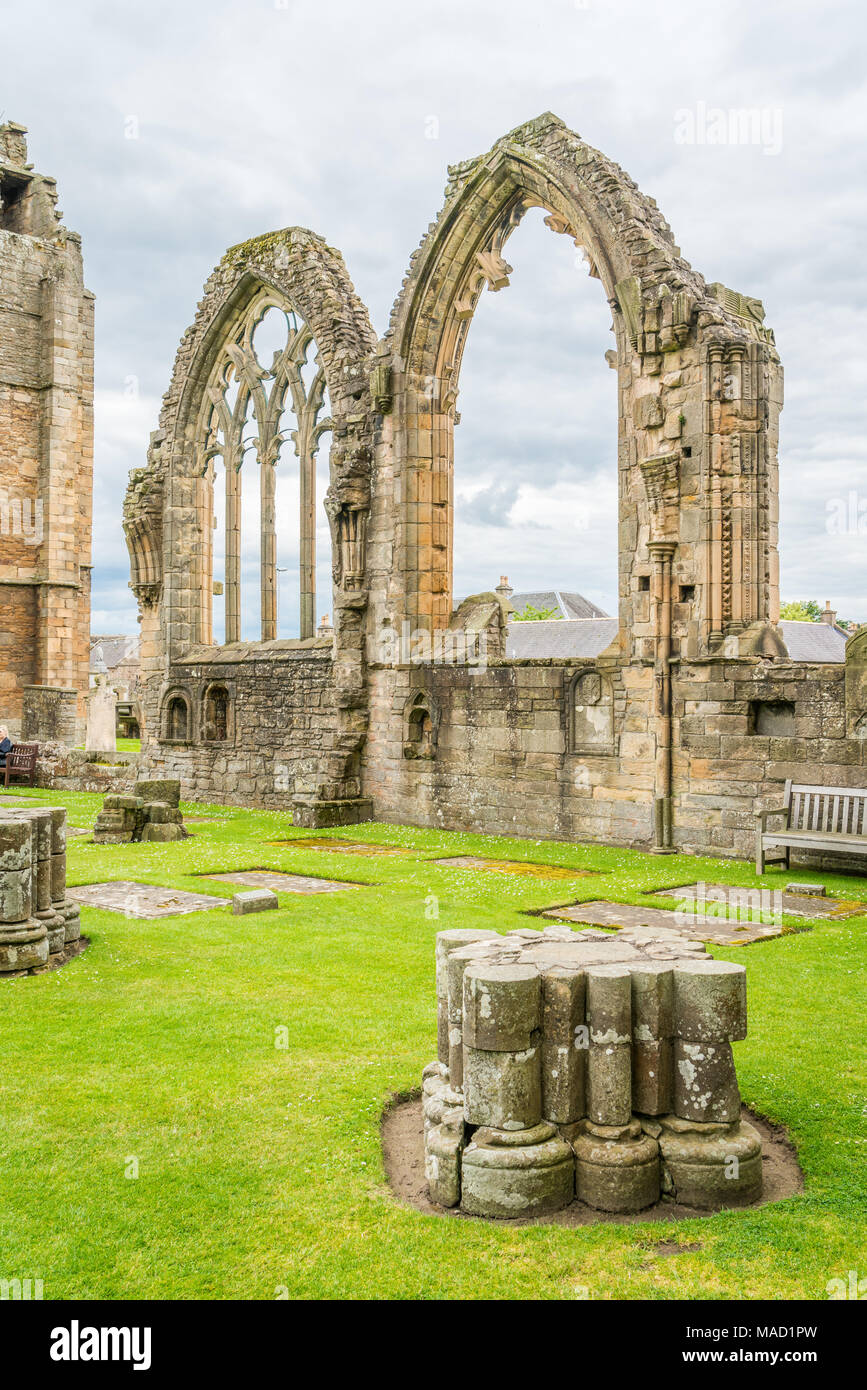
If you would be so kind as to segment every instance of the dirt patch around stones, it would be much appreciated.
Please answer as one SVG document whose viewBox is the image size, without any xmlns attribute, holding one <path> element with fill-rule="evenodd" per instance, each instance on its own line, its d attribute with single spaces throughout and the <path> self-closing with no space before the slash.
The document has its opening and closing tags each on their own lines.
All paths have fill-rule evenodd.
<svg viewBox="0 0 867 1390">
<path fill-rule="evenodd" d="M 422 1103 L 417 1093 L 411 1097 L 398 1094 L 384 1112 L 380 1126 L 385 1170 L 392 1193 L 398 1201 L 428 1215 L 471 1221 L 488 1221 L 453 1208 L 445 1209 L 430 1201 L 425 1174 Z M 775 1125 L 743 1106 L 742 1117 L 755 1127 L 761 1136 L 763 1148 L 763 1195 L 758 1203 L 736 1209 L 747 1211 L 797 1195 L 804 1190 L 804 1179 L 794 1148 L 783 1127 Z M 498 1219 L 492 1223 L 499 1226 L 550 1225 L 572 1227 L 605 1223 L 632 1224 L 705 1218 L 716 1213 L 668 1201 L 660 1201 L 638 1213 L 602 1213 L 576 1200 L 561 1212 L 536 1218 Z M 666 1253 L 679 1253 L 680 1246 Z"/>
<path fill-rule="evenodd" d="M 491 859 L 477 856 L 456 856 L 425 861 L 441 867 L 451 868 L 472 869 L 539 879 L 571 879 L 598 875 L 596 871 L 586 870 L 529 862 Z"/>
<path fill-rule="evenodd" d="M 282 848 L 296 848 L 347 854 L 365 857 L 413 857 L 416 851 L 399 846 L 375 844 L 327 837 L 299 837 L 294 839 L 273 841 L 268 842 Z"/>
</svg>

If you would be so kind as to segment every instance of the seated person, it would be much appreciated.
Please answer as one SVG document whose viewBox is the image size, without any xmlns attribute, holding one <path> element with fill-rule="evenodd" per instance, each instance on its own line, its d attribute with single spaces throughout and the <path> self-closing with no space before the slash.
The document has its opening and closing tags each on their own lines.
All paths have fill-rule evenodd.
<svg viewBox="0 0 867 1390">
<path fill-rule="evenodd" d="M 0 768 L 6 767 L 6 755 L 13 749 L 13 744 L 8 734 L 8 729 L 4 726 L 0 726 Z"/>
</svg>

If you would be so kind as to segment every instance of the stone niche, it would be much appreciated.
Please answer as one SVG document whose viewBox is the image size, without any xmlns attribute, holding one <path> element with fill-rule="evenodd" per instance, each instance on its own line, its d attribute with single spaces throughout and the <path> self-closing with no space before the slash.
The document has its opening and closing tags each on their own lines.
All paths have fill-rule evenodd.
<svg viewBox="0 0 867 1390">
<path fill-rule="evenodd" d="M 432 1201 L 482 1217 L 516 1218 L 555 1212 L 577 1199 L 602 1212 L 636 1212 L 667 1198 L 701 1210 L 740 1206 L 757 1201 L 762 1191 L 761 1137 L 742 1117 L 731 1042 L 746 1036 L 746 973 L 743 966 L 709 959 L 701 942 L 661 943 L 553 926 L 540 932 L 522 928 L 504 936 L 490 930 L 453 930 L 437 933 L 436 956 L 438 1058 L 423 1071 L 423 1099 L 426 1177 Z"/>
<path fill-rule="evenodd" d="M 614 753 L 614 706 L 610 683 L 604 675 L 595 669 L 589 668 L 579 671 L 572 679 L 569 686 L 568 708 L 570 721 L 570 751 L 574 754 L 609 755 Z"/>
</svg>

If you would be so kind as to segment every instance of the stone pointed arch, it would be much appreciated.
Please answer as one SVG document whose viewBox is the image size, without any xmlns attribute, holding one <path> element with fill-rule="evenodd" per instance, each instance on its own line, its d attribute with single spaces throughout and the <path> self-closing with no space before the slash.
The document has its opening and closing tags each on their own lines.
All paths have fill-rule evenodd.
<svg viewBox="0 0 867 1390">
<path fill-rule="evenodd" d="M 703 280 L 685 261 L 661 212 L 622 169 L 548 113 L 503 137 L 486 156 L 451 167 L 444 208 L 415 253 L 393 311 L 389 332 L 394 396 L 394 463 L 402 482 L 403 516 L 399 540 L 406 616 L 415 627 L 435 629 L 448 625 L 452 604 L 453 441 L 461 359 L 475 308 L 485 288 L 495 291 L 507 286 L 510 269 L 502 255 L 509 236 L 530 206 L 545 208 L 551 231 L 569 236 L 584 250 L 590 274 L 599 279 L 612 313 L 619 386 L 618 438 L 620 647 L 638 657 L 653 657 L 652 618 L 637 581 L 655 563 L 653 545 L 690 540 L 673 562 L 698 597 L 685 622 L 693 651 L 718 644 L 727 633 L 776 616 L 776 418 L 781 398 L 778 361 L 760 303 Z M 670 592 L 670 577 L 658 582 Z"/>
<path fill-rule="evenodd" d="M 257 238 L 230 249 L 207 281 L 194 323 L 182 338 L 146 469 L 128 490 L 125 522 L 135 576 L 145 576 L 149 594 L 160 592 L 165 645 L 173 658 L 191 645 L 211 644 L 208 597 L 211 513 L 203 480 L 203 414 L 208 408 L 207 394 L 220 360 L 244 321 L 272 304 L 295 314 L 315 344 L 322 380 L 330 400 L 333 435 L 329 515 L 341 509 L 346 455 L 360 450 L 369 466 L 371 419 L 368 407 L 366 360 L 376 339 L 366 310 L 356 294 L 340 254 L 315 233 L 296 227 Z M 168 553 L 190 557 L 186 572 L 175 563 L 156 574 L 154 560 L 155 510 L 161 510 L 161 548 Z M 301 417 L 294 438 L 298 449 L 306 427 Z M 275 637 L 274 623 L 263 623 L 263 637 Z M 335 581 L 339 586 L 343 577 L 340 565 L 335 565 Z M 233 621 L 231 640 L 239 640 L 238 623 Z M 367 501 L 354 487 L 354 504 Z M 312 616 L 302 636 L 312 636 Z M 315 438 L 301 442 L 315 450 Z M 267 607 L 263 580 L 263 616 Z"/>
<path fill-rule="evenodd" d="M 225 658 L 244 659 L 244 649 L 263 645 L 239 643 L 240 622 L 233 622 L 232 647 L 213 645 L 210 618 L 212 512 L 208 468 L 216 449 L 214 429 L 209 435 L 208 395 L 227 353 L 239 379 L 244 375 L 237 334 L 248 333 L 259 311 L 272 304 L 298 317 L 300 349 L 314 343 L 318 370 L 309 392 L 315 395 L 316 410 L 298 412 L 292 437 L 302 462 L 314 450 L 325 424 L 330 430 L 329 485 L 324 504 L 332 532 L 333 611 L 335 615 L 333 649 L 338 712 L 334 745 L 318 795 L 335 798 L 358 796 L 355 764 L 366 726 L 362 629 L 365 605 L 366 521 L 370 503 L 374 419 L 369 392 L 369 359 L 377 341 L 366 309 L 354 290 L 341 254 L 313 231 L 294 227 L 253 239 L 229 250 L 206 282 L 194 321 L 182 337 L 145 468 L 135 471 L 126 495 L 124 521 L 142 624 L 142 668 L 145 681 L 172 678 L 179 663 L 197 662 L 204 673 Z M 278 440 L 273 431 L 263 444 L 261 419 L 271 407 L 261 404 L 257 417 L 258 449 L 271 469 Z M 263 522 L 262 640 L 266 646 L 276 634 L 275 623 L 265 624 L 267 539 Z M 278 383 L 294 407 L 299 406 L 300 361 Z M 323 642 L 315 637 L 312 600 L 302 638 L 324 657 Z M 258 386 L 252 370 L 238 389 L 255 398 Z M 331 412 L 326 422 L 317 413 L 326 392 Z M 268 517 L 264 468 L 262 472 L 262 517 Z M 315 535 L 315 515 L 311 504 L 305 524 Z"/>
</svg>

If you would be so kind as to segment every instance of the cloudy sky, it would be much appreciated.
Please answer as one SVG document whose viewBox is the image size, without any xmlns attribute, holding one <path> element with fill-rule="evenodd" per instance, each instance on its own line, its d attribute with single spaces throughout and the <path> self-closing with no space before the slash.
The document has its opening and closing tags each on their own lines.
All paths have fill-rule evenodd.
<svg viewBox="0 0 867 1390">
<path fill-rule="evenodd" d="M 512 127 L 549 109 L 628 170 L 666 215 L 684 254 L 704 276 L 763 299 L 787 371 L 781 447 L 783 593 L 786 598 L 830 599 L 842 616 L 867 619 L 867 516 L 865 171 L 867 20 L 859 0 L 737 0 L 704 8 L 685 0 L 370 0 L 150 0 L 146 3 L 31 2 L 2 13 L 3 75 L 0 114 L 29 126 L 31 157 L 39 170 L 57 176 L 66 224 L 83 234 L 87 283 L 97 296 L 94 632 L 136 631 L 119 513 L 128 471 L 143 461 L 179 337 L 193 316 L 202 283 L 227 247 L 258 233 L 293 224 L 311 226 L 339 248 L 381 334 L 411 251 L 441 206 L 447 164 L 485 151 Z M 492 586 L 506 572 L 517 589 L 575 588 L 615 612 L 616 514 L 614 375 L 602 357 L 613 341 L 601 285 L 588 279 L 568 239 L 553 237 L 532 213 L 508 244 L 512 287 L 483 298 L 464 358 L 456 455 L 456 595 Z M 291 479 L 287 476 L 280 625 L 290 633 L 297 610 Z M 717 112 L 744 108 L 758 112 L 755 141 L 711 144 L 704 140 Z M 323 515 L 320 614 L 330 608 Z"/>
</svg>

